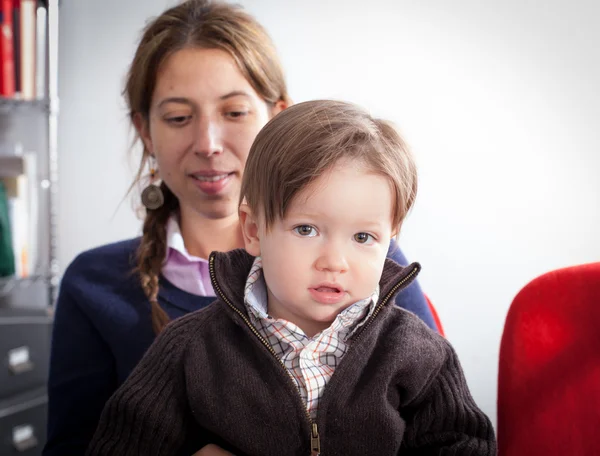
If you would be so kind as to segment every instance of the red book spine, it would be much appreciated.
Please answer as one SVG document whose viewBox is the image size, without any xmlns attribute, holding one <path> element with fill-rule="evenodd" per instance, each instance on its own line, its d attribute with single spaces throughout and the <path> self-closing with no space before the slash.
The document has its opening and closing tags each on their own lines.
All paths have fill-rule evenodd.
<svg viewBox="0 0 600 456">
<path fill-rule="evenodd" d="M 0 95 L 4 97 L 13 97 L 15 93 L 15 72 L 13 34 L 13 0 L 1 0 L 1 5 L 0 13 L 2 17 L 0 25 Z"/>
</svg>

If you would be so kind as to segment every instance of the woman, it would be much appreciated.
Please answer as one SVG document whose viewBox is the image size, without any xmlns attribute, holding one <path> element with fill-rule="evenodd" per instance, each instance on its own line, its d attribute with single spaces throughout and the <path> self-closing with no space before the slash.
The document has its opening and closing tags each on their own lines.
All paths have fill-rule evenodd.
<svg viewBox="0 0 600 456">
<path fill-rule="evenodd" d="M 82 455 L 92 437 L 105 402 L 127 376 L 168 321 L 208 305 L 213 299 L 206 258 L 212 250 L 224 251 L 243 246 L 237 211 L 241 177 L 249 148 L 257 133 L 268 120 L 290 104 L 283 72 L 271 41 L 261 26 L 251 17 L 238 8 L 202 0 L 190 0 L 166 11 L 147 26 L 130 68 L 124 93 L 132 120 L 144 149 L 136 182 L 140 182 L 150 168 L 150 184 L 142 197 L 147 207 L 142 237 L 97 248 L 80 254 L 65 272 L 56 309 L 49 383 L 49 409 L 48 440 L 43 455 Z M 416 284 L 400 295 L 397 304 L 416 313 L 431 327 L 436 328 L 420 290 Z M 393 241 L 390 246 L 390 256 L 400 263 L 407 263 Z M 199 448 L 198 442 L 189 442 L 187 455 Z M 152 186 L 159 177 L 162 181 L 159 186 Z"/>
</svg>

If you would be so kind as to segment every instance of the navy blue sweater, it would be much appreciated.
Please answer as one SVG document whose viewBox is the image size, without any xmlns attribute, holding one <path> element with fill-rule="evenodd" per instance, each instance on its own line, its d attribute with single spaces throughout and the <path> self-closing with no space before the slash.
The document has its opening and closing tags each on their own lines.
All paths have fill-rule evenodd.
<svg viewBox="0 0 600 456">
<path fill-rule="evenodd" d="M 132 272 L 135 266 L 135 253 L 141 239 L 137 238 L 100 247 L 80 254 L 66 270 L 61 284 L 54 322 L 48 391 L 49 395 L 48 440 L 43 452 L 44 456 L 67 455 L 74 456 L 83 455 L 94 433 L 105 403 L 129 375 L 155 338 L 152 328 L 149 303 L 140 286 L 138 276 Z M 161 277 L 158 301 L 169 316 L 174 319 L 210 304 L 215 298 L 195 296 L 180 289 Z M 396 297 L 396 304 L 416 314 L 431 328 L 437 329 L 418 283 L 414 282 Z M 408 262 L 392 240 L 388 256 L 404 266 Z M 192 448 L 186 448 L 182 454 L 191 454 Z"/>
</svg>

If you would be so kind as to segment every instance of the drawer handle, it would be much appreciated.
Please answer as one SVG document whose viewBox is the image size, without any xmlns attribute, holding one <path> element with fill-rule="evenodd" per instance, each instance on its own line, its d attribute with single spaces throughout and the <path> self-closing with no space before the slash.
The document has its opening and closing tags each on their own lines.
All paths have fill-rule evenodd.
<svg viewBox="0 0 600 456">
<path fill-rule="evenodd" d="M 29 425 L 21 425 L 13 428 L 13 445 L 18 452 L 24 452 L 38 445 L 38 441 L 35 436 L 33 426 Z"/>
<path fill-rule="evenodd" d="M 22 374 L 33 370 L 34 366 L 30 359 L 30 354 L 29 347 L 23 346 L 10 350 L 8 353 L 8 367 L 11 372 L 15 375 Z"/>
</svg>

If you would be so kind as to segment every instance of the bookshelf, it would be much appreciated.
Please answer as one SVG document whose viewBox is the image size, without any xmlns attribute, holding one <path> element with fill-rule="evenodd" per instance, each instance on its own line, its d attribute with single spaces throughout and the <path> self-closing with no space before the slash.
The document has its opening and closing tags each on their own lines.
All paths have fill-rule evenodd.
<svg viewBox="0 0 600 456">
<path fill-rule="evenodd" d="M 24 217 L 19 218 L 26 224 L 12 227 L 13 238 L 27 230 L 26 242 L 14 246 L 15 261 L 23 263 L 21 267 L 15 266 L 15 275 L 0 277 L 0 297 L 8 281 L 18 281 L 35 277 L 44 279 L 48 293 L 47 306 L 52 305 L 56 298 L 59 275 L 57 256 L 57 190 L 58 182 L 57 131 L 59 108 L 57 88 L 58 56 L 58 0 L 0 0 L 0 18 L 4 32 L 6 12 L 12 13 L 13 37 L 12 43 L 13 49 L 11 62 L 11 53 L 1 51 L 8 44 L 0 42 L 0 141 L 0 181 L 13 199 L 17 200 L 23 195 Z M 18 37 L 13 34 L 23 32 L 28 21 L 19 18 L 19 6 L 22 14 L 25 3 L 35 6 L 31 32 L 34 36 L 33 42 Z M 23 45 L 30 42 L 29 62 L 35 70 L 23 70 L 25 63 Z M 14 78 L 7 83 L 7 73 L 12 65 Z M 25 186 L 25 195 L 17 194 Z M 29 82 L 23 75 L 29 73 Z M 36 20 L 45 22 L 41 27 Z M 32 87 L 25 90 L 27 83 Z M 18 22 L 22 27 L 14 27 Z"/>
<path fill-rule="evenodd" d="M 8 225 L 0 225 L 0 266 L 0 308 L 0 357 L 4 360 L 0 365 L 0 455 L 17 454 L 28 456 L 40 456 L 46 440 L 47 394 L 46 387 L 49 365 L 52 322 L 52 307 L 56 299 L 59 276 L 57 256 L 57 194 L 58 178 L 57 131 L 59 110 L 58 91 L 58 36 L 59 0 L 0 0 L 0 155 L 0 221 L 8 220 Z M 12 268 L 5 249 L 8 243 L 12 248 Z"/>
</svg>

